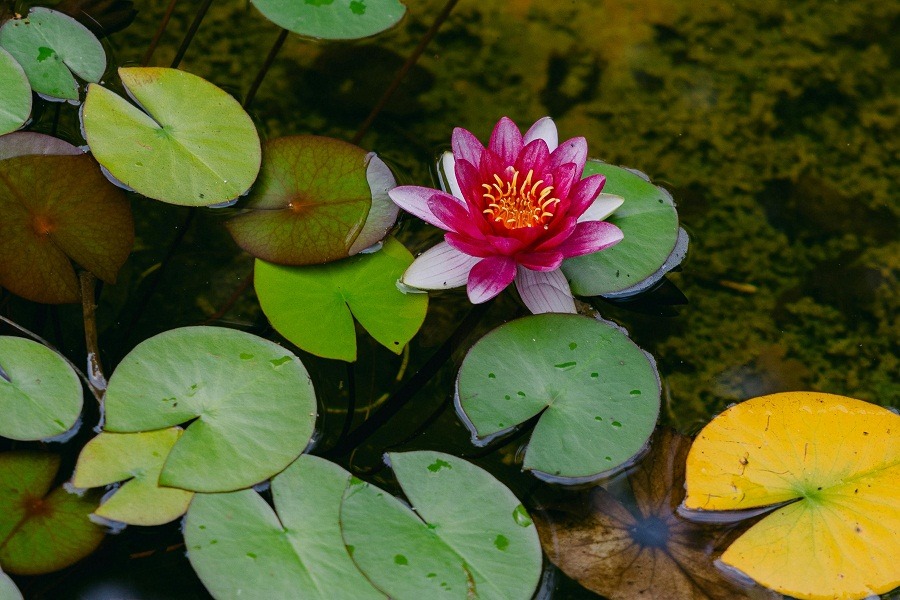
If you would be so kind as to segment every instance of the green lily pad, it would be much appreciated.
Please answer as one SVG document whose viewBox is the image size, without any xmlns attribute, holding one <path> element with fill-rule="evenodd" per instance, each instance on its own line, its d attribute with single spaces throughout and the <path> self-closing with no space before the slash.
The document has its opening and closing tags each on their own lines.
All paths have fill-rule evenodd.
<svg viewBox="0 0 900 600">
<path fill-rule="evenodd" d="M 404 294 L 397 289 L 396 282 L 414 258 L 401 243 L 389 236 L 379 252 L 360 255 L 326 265 L 291 267 L 272 264 L 261 260 L 256 261 L 254 283 L 261 307 L 275 329 L 293 343 L 304 350 L 322 357 L 351 361 L 356 360 L 356 341 L 353 317 L 382 345 L 398 354 L 422 326 L 427 311 L 428 299 L 426 294 Z"/>
<path fill-rule="evenodd" d="M 76 562 L 93 552 L 99 545 L 105 534 L 103 529 L 89 520 L 88 516 L 97 507 L 98 495 L 89 493 L 82 496 L 70 493 L 61 487 L 50 489 L 61 462 L 57 455 L 32 452 L 10 452 L 0 454 L 0 565 L 8 574 L 35 575 L 59 570 Z"/>
<path fill-rule="evenodd" d="M 0 161 L 18 156 L 37 155 L 80 155 L 84 153 L 81 149 L 63 140 L 41 133 L 26 131 L 19 131 L 0 136 Z"/>
<path fill-rule="evenodd" d="M 252 255 L 270 262 L 288 265 L 318 264 L 350 256 L 380 241 L 395 222 L 399 209 L 389 198 L 387 191 L 396 185 L 389 168 L 373 153 L 367 153 L 357 146 L 329 138 L 305 135 L 275 139 L 266 143 L 260 177 L 245 208 L 249 211 L 230 219 L 226 225 L 238 245 Z"/>
<path fill-rule="evenodd" d="M 351 475 L 338 466 L 323 459 L 303 454 L 273 480 L 271 487 L 275 510 L 253 489 L 223 494 L 198 494 L 191 503 L 184 525 L 185 542 L 191 564 L 211 594 L 217 598 L 231 598 L 237 595 L 246 599 L 295 598 L 331 600 L 384 599 L 383 595 L 372 587 L 350 559 L 342 539 L 339 518 L 342 497 Z"/>
<path fill-rule="evenodd" d="M 341 509 L 341 523 L 344 540 L 356 564 L 373 584 L 391 597 L 399 600 L 427 598 L 531 599 L 540 576 L 542 559 L 537 532 L 527 512 L 512 492 L 486 471 L 457 457 L 432 451 L 387 454 L 387 459 L 413 508 L 370 484 L 354 481 L 346 491 Z"/>
<path fill-rule="evenodd" d="M 116 94 L 98 85 L 90 85 L 82 113 L 82 124 L 85 137 L 96 159 L 120 182 L 145 196 L 173 204 L 192 206 L 208 206 L 233 200 L 248 190 L 258 174 L 261 158 L 260 142 L 253 122 L 237 101 L 221 89 L 199 77 L 176 69 L 135 67 L 118 69 L 122 84 L 141 109 Z"/>
<path fill-rule="evenodd" d="M 251 486 L 278 473 L 299 456 L 311 439 L 316 419 L 316 400 L 309 376 L 299 359 L 281 346 L 245 332 L 215 327 L 186 327 L 165 332 L 142 342 L 123 359 L 111 377 L 105 398 L 106 418 L 104 430 L 123 433 L 154 430 L 192 421 L 167 457 L 159 478 L 160 485 L 204 492 L 230 491 Z"/>
<path fill-rule="evenodd" d="M 184 514 L 193 496 L 192 492 L 176 488 L 158 486 L 158 482 L 164 463 L 172 448 L 184 432 L 180 427 L 135 433 L 112 433 L 102 432 L 86 444 L 78 458 L 72 483 L 76 488 L 93 488 L 127 480 L 115 493 L 104 501 L 94 513 L 100 517 L 134 525 L 157 525 L 169 522 Z"/>
<path fill-rule="evenodd" d="M 58 436 L 70 430 L 77 423 L 83 404 L 83 394 L 81 383 L 72 368 L 56 353 L 39 343 L 19 337 L 0 336 L 0 368 L 5 375 L 0 377 L 0 413 L 3 417 L 0 421 L 0 436 L 17 440 L 39 440 Z"/>
<path fill-rule="evenodd" d="M 457 406 L 459 414 L 473 434 L 473 442 L 483 444 L 539 414 L 522 466 L 542 479 L 572 483 L 590 481 L 626 463 L 644 448 L 654 428 L 660 406 L 660 385 L 655 363 L 618 328 L 608 323 L 577 315 L 541 314 L 509 322 L 489 333 L 472 347 L 461 365 L 457 382 Z"/>
<path fill-rule="evenodd" d="M 295 0 L 252 0 L 253 4 L 271 21 L 284 28 L 301 35 L 326 39 L 356 39 L 374 35 L 395 25 L 405 15 L 406 7 L 396 0 L 306 0 L 302 2 Z"/>
<path fill-rule="evenodd" d="M 98 82 L 106 69 L 106 57 L 103 47 L 93 33 L 74 19 L 60 12 L 36 6 L 24 18 L 8 20 L 0 29 L 0 44 L 21 66 L 28 78 L 32 89 L 37 93 L 53 98 L 75 101 L 79 100 L 79 85 L 74 75 L 88 82 Z"/>
<path fill-rule="evenodd" d="M 47 303 L 78 302 L 80 297 L 73 261 L 103 280 L 114 284 L 119 269 L 127 258 L 133 246 L 134 228 L 130 206 L 123 192 L 108 182 L 93 159 L 87 155 L 29 155 L 0 160 L 0 286 L 33 301 Z"/>
<path fill-rule="evenodd" d="M 30 116 L 32 107 L 32 99 L 31 88 L 26 75 L 21 66 L 7 51 L 0 47 L 0 81 L 3 81 L 3 85 L 0 89 L 0 135 L 17 130 L 23 126 Z"/>
<path fill-rule="evenodd" d="M 583 175 L 603 174 L 607 179 L 603 192 L 623 197 L 626 201 L 606 220 L 618 226 L 624 232 L 624 239 L 615 246 L 604 251 L 564 260 L 562 268 L 575 294 L 585 296 L 625 297 L 647 289 L 684 258 L 687 250 L 687 235 L 679 228 L 677 213 L 671 197 L 665 190 L 653 185 L 642 174 L 595 160 L 588 160 Z"/>
<path fill-rule="evenodd" d="M 0 572 L 0 599 L 5 600 L 23 600 L 23 596 L 15 584 L 10 577 L 1 571 Z"/>
</svg>

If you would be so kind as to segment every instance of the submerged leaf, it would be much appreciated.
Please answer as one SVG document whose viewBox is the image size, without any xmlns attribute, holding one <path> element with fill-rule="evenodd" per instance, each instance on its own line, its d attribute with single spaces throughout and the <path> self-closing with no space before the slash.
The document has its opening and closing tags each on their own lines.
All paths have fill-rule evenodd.
<svg viewBox="0 0 900 600">
<path fill-rule="evenodd" d="M 271 21 L 284 28 L 302 35 L 326 39 L 356 39 L 370 36 L 380 32 L 396 24 L 405 15 L 406 7 L 397 0 L 306 0 L 302 2 L 295 0 L 252 0 L 253 4 Z"/>
<path fill-rule="evenodd" d="M 711 421 L 699 434 L 688 456 L 685 507 L 689 511 L 740 511 L 770 506 L 773 511 L 734 542 L 723 555 L 721 560 L 769 588 L 801 599 L 859 599 L 889 591 L 900 584 L 900 429 L 900 416 L 884 408 L 846 397 L 814 392 L 789 392 L 754 398 L 730 408 Z"/>
</svg>

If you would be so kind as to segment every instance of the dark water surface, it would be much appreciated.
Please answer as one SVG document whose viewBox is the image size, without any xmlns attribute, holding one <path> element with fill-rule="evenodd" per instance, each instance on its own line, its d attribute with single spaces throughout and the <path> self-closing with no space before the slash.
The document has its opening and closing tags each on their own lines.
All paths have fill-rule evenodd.
<svg viewBox="0 0 900 600">
<path fill-rule="evenodd" d="M 508 115 L 524 127 L 545 114 L 555 117 L 562 138 L 585 135 L 593 158 L 640 169 L 672 192 L 691 241 L 689 257 L 669 279 L 690 301 L 671 310 L 662 292 L 641 305 L 597 304 L 600 314 L 625 326 L 636 343 L 656 357 L 663 382 L 662 423 L 691 434 L 731 403 L 773 392 L 806 389 L 846 395 L 892 407 L 900 406 L 898 314 L 900 133 L 900 3 L 879 0 L 729 1 L 646 0 L 610 1 L 462 0 L 361 143 L 395 166 L 401 183 L 429 184 L 428 166 L 458 125 L 485 139 L 500 116 Z M 222 227 L 222 212 L 201 211 L 143 314 L 134 314 L 134 299 L 146 291 L 147 271 L 159 263 L 186 210 L 135 198 L 139 242 L 117 285 L 104 290 L 99 316 L 108 374 L 130 348 L 156 332 L 204 321 L 229 299 L 251 266 Z M 350 43 L 320 43 L 290 35 L 250 110 L 264 138 L 305 132 L 349 140 L 443 5 L 440 0 L 409 1 L 410 15 L 395 29 L 373 39 Z M 207 598 L 184 556 L 177 527 L 129 528 L 93 556 L 63 573 L 20 582 L 25 593 L 44 598 Z M 392 422 L 345 461 L 360 476 L 390 487 L 380 456 L 385 449 L 436 449 L 472 458 L 504 481 L 521 499 L 557 495 L 515 465 L 525 437 L 481 458 L 448 405 L 456 369 L 451 363 Z M 216 0 L 181 66 L 242 97 L 279 32 L 243 0 Z M 463 291 L 434 294 L 425 327 L 411 345 L 409 365 L 361 339 L 360 360 L 353 373 L 359 423 L 384 395 L 400 370 L 410 375 L 470 310 Z M 328 447 L 341 432 L 349 382 L 345 366 L 301 355 L 313 376 L 321 402 L 321 447 Z M 76 307 L 42 310 L 12 300 L 8 310 L 46 333 L 72 356 L 80 353 L 80 315 Z M 135 25 L 111 38 L 112 62 L 133 64 L 141 59 L 167 1 L 135 2 L 141 12 Z M 273 337 L 250 291 L 218 323 Z M 199 2 L 181 2 L 153 62 L 168 66 Z M 495 301 L 463 348 L 488 330 L 524 311 L 510 293 Z M 436 242 L 440 232 L 405 220 L 397 236 L 416 253 Z M 555 598 L 592 597 L 559 574 Z M 77 130 L 63 122 L 62 136 L 77 140 Z M 658 528 L 640 534 L 655 540 Z"/>
</svg>

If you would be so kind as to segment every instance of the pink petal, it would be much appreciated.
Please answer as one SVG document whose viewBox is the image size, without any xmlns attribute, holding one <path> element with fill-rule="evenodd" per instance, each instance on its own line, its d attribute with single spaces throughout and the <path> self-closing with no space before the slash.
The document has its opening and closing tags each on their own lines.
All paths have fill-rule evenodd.
<svg viewBox="0 0 900 600">
<path fill-rule="evenodd" d="M 557 147 L 551 154 L 549 160 L 549 168 L 554 169 L 559 166 L 568 163 L 572 163 L 576 165 L 576 169 L 579 174 L 582 172 L 587 158 L 587 143 L 584 137 L 570 138 Z"/>
<path fill-rule="evenodd" d="M 552 179 L 554 187 L 553 196 L 561 199 L 567 199 L 573 184 L 580 178 L 582 171 L 578 169 L 574 163 L 566 163 L 557 167 L 553 172 Z"/>
<path fill-rule="evenodd" d="M 564 257 L 563 253 L 557 250 L 547 251 L 525 253 L 519 254 L 515 257 L 518 264 L 531 270 L 544 272 L 558 269 L 561 264 Z"/>
<path fill-rule="evenodd" d="M 616 195 L 601 193 L 581 216 L 578 218 L 578 222 L 591 221 L 603 221 L 624 203 L 624 199 Z"/>
<path fill-rule="evenodd" d="M 472 238 L 462 234 L 451 232 L 447 232 L 444 237 L 445 241 L 451 246 L 457 250 L 468 255 L 481 258 L 498 255 L 498 251 L 486 241 Z"/>
<path fill-rule="evenodd" d="M 560 269 L 544 272 L 533 271 L 518 265 L 515 282 L 521 298 L 526 305 L 533 314 L 548 313 L 577 313 L 569 284 Z"/>
<path fill-rule="evenodd" d="M 507 255 L 511 255 L 520 250 L 525 246 L 522 240 L 515 237 L 490 235 L 485 238 L 493 247 L 497 249 L 497 253 Z"/>
<path fill-rule="evenodd" d="M 543 251 L 557 248 L 562 243 L 571 236 L 575 229 L 577 220 L 573 217 L 564 217 L 554 221 L 552 230 L 547 232 L 552 234 L 542 240 L 540 244 L 536 246 L 535 250 L 539 251 Z"/>
<path fill-rule="evenodd" d="M 440 242 L 415 259 L 403 275 L 400 281 L 404 284 L 415 288 L 433 290 L 454 288 L 466 284 L 471 269 L 480 259 L 460 252 L 451 247 L 445 242 Z"/>
<path fill-rule="evenodd" d="M 543 171 L 545 163 L 549 156 L 549 151 L 545 141 L 541 139 L 537 139 L 527 144 L 519 154 L 514 165 L 517 171 L 524 176 L 530 169 L 535 171 L 533 180 L 543 179 L 540 175 Z"/>
<path fill-rule="evenodd" d="M 569 195 L 571 203 L 569 213 L 573 216 L 578 217 L 590 206 L 597 197 L 605 184 L 606 179 L 604 175 L 596 174 L 580 180 L 573 187 Z"/>
<path fill-rule="evenodd" d="M 446 195 L 442 196 L 434 195 L 428 200 L 428 207 L 432 214 L 440 221 L 446 224 L 451 232 L 456 232 L 479 239 L 483 239 L 483 235 L 473 221 L 468 210 L 455 199 L 449 199 Z"/>
<path fill-rule="evenodd" d="M 473 165 L 479 165 L 481 160 L 481 156 L 485 149 L 479 140 L 470 132 L 462 128 L 455 128 L 452 133 L 451 144 L 454 156 L 458 159 L 466 160 Z"/>
<path fill-rule="evenodd" d="M 484 182 L 495 183 L 494 175 L 499 175 L 502 179 L 506 172 L 506 168 L 512 163 L 505 163 L 498 155 L 489 148 L 482 153 L 480 164 L 478 166 L 478 173 L 479 183 Z"/>
<path fill-rule="evenodd" d="M 497 123 L 492 133 L 489 143 L 490 150 L 497 154 L 506 165 L 513 165 L 523 146 L 523 139 L 520 131 L 514 122 L 509 118 L 504 116 Z"/>
<path fill-rule="evenodd" d="M 602 250 L 612 246 L 622 240 L 624 236 L 623 232 L 616 226 L 611 223 L 600 221 L 579 222 L 573 234 L 557 248 L 567 258 L 588 254 Z"/>
<path fill-rule="evenodd" d="M 516 275 L 516 264 L 514 260 L 508 257 L 498 256 L 492 256 L 483 259 L 472 268 L 469 274 L 467 289 L 468 297 L 473 304 L 478 304 L 488 301 L 496 296 L 512 282 Z"/>
<path fill-rule="evenodd" d="M 404 210 L 435 226 L 445 230 L 450 230 L 449 226 L 432 213 L 428 205 L 429 200 L 434 196 L 438 196 L 449 199 L 454 202 L 461 202 L 452 196 L 438 190 L 416 186 L 400 186 L 391 189 L 388 193 L 392 201 Z"/>
<path fill-rule="evenodd" d="M 484 191 L 481 185 L 481 178 L 478 169 L 466 160 L 460 159 L 456 159 L 454 167 L 457 181 L 460 187 L 462 195 L 469 207 L 470 213 L 480 212 L 482 209 L 482 199 Z"/>
<path fill-rule="evenodd" d="M 543 139 L 545 142 L 550 152 L 554 151 L 558 145 L 558 134 L 556 126 L 553 120 L 548 116 L 540 119 L 534 123 L 524 136 L 523 143 L 527 144 L 536 139 Z"/>
<path fill-rule="evenodd" d="M 442 180 L 442 186 L 445 191 L 460 199 L 464 198 L 461 191 L 455 171 L 455 158 L 451 152 L 447 151 L 442 154 L 439 165 L 439 174 Z"/>
</svg>

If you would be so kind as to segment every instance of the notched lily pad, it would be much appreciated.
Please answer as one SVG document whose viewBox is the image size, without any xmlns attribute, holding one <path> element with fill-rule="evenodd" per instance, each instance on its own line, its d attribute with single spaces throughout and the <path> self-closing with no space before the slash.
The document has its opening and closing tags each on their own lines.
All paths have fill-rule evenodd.
<svg viewBox="0 0 900 600">
<path fill-rule="evenodd" d="M 320 264 L 350 256 L 380 241 L 395 222 L 399 208 L 388 198 L 387 191 L 396 185 L 393 176 L 385 164 L 373 153 L 367 153 L 359 147 L 335 139 L 307 135 L 281 138 L 267 142 L 264 149 L 264 158 L 259 180 L 251 193 L 246 212 L 231 219 L 226 225 L 239 246 L 254 256 L 273 263 L 288 265 Z"/>
<path fill-rule="evenodd" d="M 188 426 L 167 457 L 159 478 L 160 485 L 204 492 L 224 492 L 249 487 L 278 473 L 300 455 L 311 439 L 316 419 L 316 400 L 307 371 L 297 357 L 277 344 L 240 331 L 213 327 L 186 327 L 165 332 L 142 342 L 123 359 L 111 377 L 105 398 L 106 418 L 104 431 L 123 433 L 155 430 L 189 422 Z"/>
<path fill-rule="evenodd" d="M 667 191 L 652 184 L 643 174 L 595 160 L 590 160 L 585 164 L 584 175 L 602 174 L 607 178 L 603 192 L 624 198 L 624 203 L 606 220 L 618 226 L 624 232 L 624 239 L 615 246 L 604 251 L 564 260 L 562 268 L 575 294 L 583 296 L 606 296 L 615 298 L 633 295 L 650 287 L 681 262 L 687 252 L 688 241 L 687 234 L 679 228 L 677 214 L 673 200 Z"/>
<path fill-rule="evenodd" d="M 532 597 L 540 576 L 542 559 L 537 532 L 527 512 L 510 490 L 481 468 L 451 455 L 428 451 L 387 454 L 387 459 L 412 507 L 372 485 L 354 480 L 345 492 L 340 515 L 343 538 L 355 563 L 372 583 L 393 599 L 437 598 L 526 600 Z"/>
<path fill-rule="evenodd" d="M 62 435 L 75 425 L 80 415 L 83 403 L 83 391 L 78 377 L 69 365 L 57 354 L 43 345 L 25 338 L 0 336 L 0 416 L 0 436 L 17 440 L 40 440 Z"/>
<path fill-rule="evenodd" d="M 261 157 L 260 142 L 253 122 L 237 101 L 221 89 L 199 77 L 177 69 L 132 67 L 118 69 L 122 84 L 140 108 L 100 85 L 90 85 L 82 113 L 82 129 L 93 154 L 115 179 L 142 195 L 169 203 L 190 206 L 208 206 L 233 200 L 248 190 L 258 174 Z"/>
<path fill-rule="evenodd" d="M 174 445 L 183 433 L 181 428 L 173 427 L 166 429 L 136 433 L 114 433 L 102 432 L 86 444 L 78 458 L 72 483 L 76 488 L 93 488 L 124 481 L 122 485 L 100 505 L 94 514 L 100 517 L 133 525 L 157 525 L 169 522 L 184 514 L 193 496 L 192 492 L 170 487 L 162 487 L 157 483 L 165 461 Z"/>
<path fill-rule="evenodd" d="M 490 332 L 470 349 L 461 366 L 457 382 L 457 406 L 460 416 L 473 434 L 473 442 L 483 445 L 540 413 L 524 458 L 523 468 L 544 479 L 566 483 L 577 483 L 593 480 L 626 463 L 644 448 L 654 428 L 660 405 L 660 385 L 655 363 L 620 330 L 611 324 L 576 315 L 540 314 L 512 321 Z"/>
<path fill-rule="evenodd" d="M 119 269 L 130 253 L 134 239 L 134 227 L 130 206 L 123 192 L 108 182 L 93 159 L 87 155 L 27 155 L 0 160 L 0 284 L 14 293 L 33 301 L 47 303 L 77 302 L 80 296 L 73 261 L 106 282 L 114 283 Z"/>
<path fill-rule="evenodd" d="M 40 7 L 33 7 L 25 18 L 7 20 L 0 29 L 0 45 L 11 54 L 21 66 L 35 92 L 53 98 L 78 102 L 80 87 L 74 75 L 87 82 L 98 82 L 106 69 L 105 51 L 97 38 L 89 30 L 74 19 L 60 12 Z"/>
<path fill-rule="evenodd" d="M 349 361 L 356 360 L 356 341 L 353 317 L 382 345 L 398 354 L 420 328 L 427 312 L 428 298 L 426 294 L 404 294 L 397 289 L 396 282 L 414 258 L 401 243 L 389 237 L 381 250 L 322 265 L 299 267 L 280 266 L 257 259 L 255 269 L 255 287 L 262 309 L 276 330 L 297 346 L 319 356 Z"/>
<path fill-rule="evenodd" d="M 31 88 L 26 75 L 21 66 L 7 51 L 0 47 L 0 80 L 3 84 L 0 88 L 0 135 L 15 131 L 22 127 L 30 117 L 32 106 L 32 99 Z"/>
<path fill-rule="evenodd" d="M 405 15 L 406 7 L 398 0 L 306 0 L 302 2 L 294 0 L 252 0 L 253 4 L 271 21 L 284 28 L 302 35 L 326 39 L 356 39 L 371 36 L 395 25 Z"/>
<path fill-rule="evenodd" d="M 376 600 L 386 598 L 368 582 L 351 560 L 341 536 L 339 515 L 342 497 L 351 475 L 337 465 L 311 455 L 303 455 L 273 479 L 271 487 L 275 510 L 255 491 L 245 490 L 223 494 L 198 494 L 192 502 L 184 524 L 185 542 L 191 564 L 211 594 L 217 598 L 230 598 L 236 595 L 247 599 L 294 598 L 329 600 Z"/>
<path fill-rule="evenodd" d="M 69 566 L 93 552 L 100 544 L 105 534 L 102 528 L 90 521 L 88 516 L 97 506 L 99 494 L 88 493 L 82 496 L 67 492 L 62 486 L 50 490 L 61 461 L 57 455 L 33 452 L 7 452 L 0 455 L 0 565 L 5 572 L 22 575 L 35 575 L 52 572 Z"/>
</svg>

